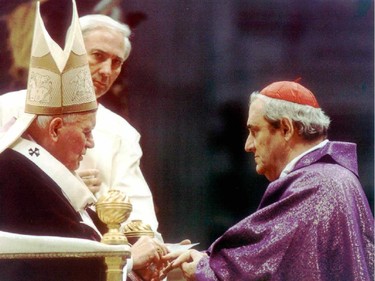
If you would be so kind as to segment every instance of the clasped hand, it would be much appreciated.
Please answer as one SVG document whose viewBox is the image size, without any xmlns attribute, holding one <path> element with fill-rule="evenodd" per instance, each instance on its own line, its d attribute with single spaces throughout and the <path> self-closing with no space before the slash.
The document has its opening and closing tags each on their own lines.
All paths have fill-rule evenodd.
<svg viewBox="0 0 375 281">
<path fill-rule="evenodd" d="M 101 177 L 100 179 L 99 174 L 99 170 L 97 169 L 86 169 L 84 170 L 78 171 L 77 173 L 81 178 L 86 185 L 93 194 L 94 194 L 100 190 L 100 187 L 102 183 Z"/>
</svg>

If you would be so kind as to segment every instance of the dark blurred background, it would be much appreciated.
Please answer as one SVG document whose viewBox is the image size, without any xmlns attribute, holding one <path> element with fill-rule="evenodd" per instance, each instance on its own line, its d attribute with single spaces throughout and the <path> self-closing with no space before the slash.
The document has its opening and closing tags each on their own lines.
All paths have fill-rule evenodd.
<svg viewBox="0 0 375 281">
<path fill-rule="evenodd" d="M 143 150 L 142 169 L 153 193 L 161 232 L 167 242 L 177 242 L 186 237 L 202 244 L 198 247 L 204 249 L 229 227 L 255 210 L 268 183 L 264 177 L 255 174 L 253 156 L 244 152 L 249 94 L 275 81 L 302 78 L 301 83 L 315 93 L 321 106 L 332 119 L 329 139 L 355 142 L 358 146 L 359 168 L 361 181 L 372 207 L 374 194 L 374 6 L 372 0 L 178 0 L 143 1 L 139 0 L 76 0 L 80 16 L 95 12 L 108 14 L 129 24 L 132 29 L 132 52 L 116 84 L 101 102 L 127 119 L 142 134 L 141 143 Z M 23 56 L 18 63 L 11 56 L 11 47 L 24 41 L 33 22 L 28 1 L 0 1 L 1 23 L 0 34 L 0 93 L 23 88 L 27 73 L 21 64 L 28 65 L 28 51 L 22 48 Z M 67 0 L 49 0 L 41 5 L 47 28 L 58 42 L 65 34 L 60 34 L 61 27 L 68 24 L 71 2 Z M 9 42 L 11 23 L 24 21 L 22 28 L 13 33 L 13 44 Z"/>
</svg>

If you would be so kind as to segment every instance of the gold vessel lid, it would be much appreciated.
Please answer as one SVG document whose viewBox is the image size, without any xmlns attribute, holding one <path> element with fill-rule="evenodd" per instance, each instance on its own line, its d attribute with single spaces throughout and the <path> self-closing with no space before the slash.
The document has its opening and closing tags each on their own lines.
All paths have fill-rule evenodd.
<svg viewBox="0 0 375 281">
<path fill-rule="evenodd" d="M 133 220 L 124 226 L 124 227 L 123 231 L 126 237 L 134 237 L 149 236 L 153 238 L 154 237 L 154 233 L 149 224 L 146 224 L 141 221 L 143 220 Z"/>
</svg>

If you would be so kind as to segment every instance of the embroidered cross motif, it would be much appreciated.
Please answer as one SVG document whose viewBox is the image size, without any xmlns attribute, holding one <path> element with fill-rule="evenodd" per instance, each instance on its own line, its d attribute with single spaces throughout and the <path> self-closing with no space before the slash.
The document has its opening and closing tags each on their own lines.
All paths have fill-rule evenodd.
<svg viewBox="0 0 375 281">
<path fill-rule="evenodd" d="M 35 154 L 37 157 L 40 155 L 40 152 L 38 148 L 35 148 L 34 151 L 31 147 L 28 151 L 31 157 L 32 156 Z"/>
</svg>

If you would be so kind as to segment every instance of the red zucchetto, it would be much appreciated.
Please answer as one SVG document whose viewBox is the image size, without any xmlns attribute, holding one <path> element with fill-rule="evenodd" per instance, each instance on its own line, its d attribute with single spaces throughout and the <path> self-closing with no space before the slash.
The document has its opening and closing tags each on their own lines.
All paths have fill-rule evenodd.
<svg viewBox="0 0 375 281">
<path fill-rule="evenodd" d="M 259 92 L 260 93 L 271 98 L 283 100 L 303 105 L 307 105 L 311 106 L 315 108 L 320 108 L 320 107 L 313 93 L 309 90 L 298 83 L 289 81 L 278 81 L 280 82 L 275 82 L 269 85 Z"/>
</svg>

